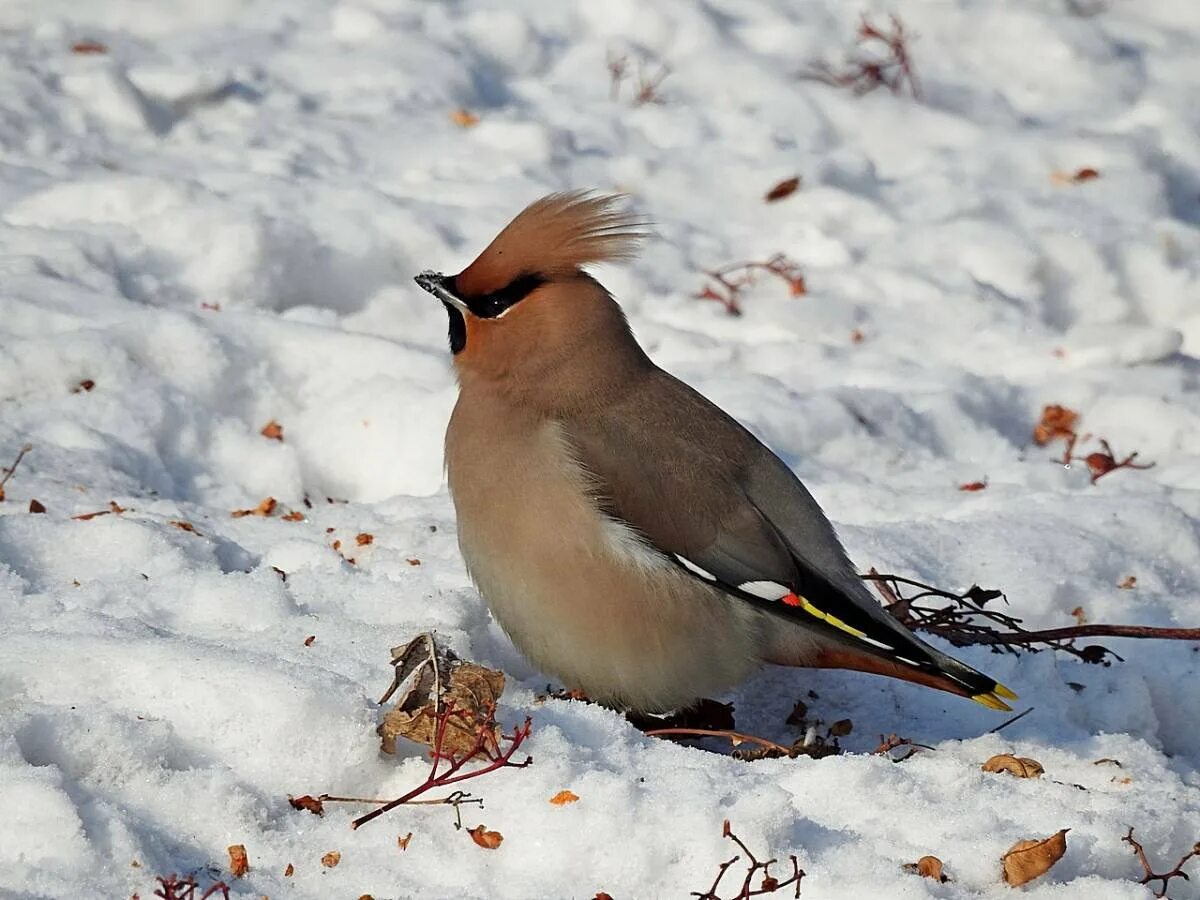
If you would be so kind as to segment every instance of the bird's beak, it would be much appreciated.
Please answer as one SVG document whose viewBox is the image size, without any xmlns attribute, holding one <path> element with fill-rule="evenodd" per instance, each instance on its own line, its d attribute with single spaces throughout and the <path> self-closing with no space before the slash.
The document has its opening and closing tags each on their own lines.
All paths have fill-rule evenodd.
<svg viewBox="0 0 1200 900">
<path fill-rule="evenodd" d="M 444 303 L 456 308 L 461 312 L 467 312 L 468 308 L 465 302 L 453 292 L 450 286 L 454 278 L 427 269 L 414 277 L 414 281 L 423 289 Z"/>
</svg>

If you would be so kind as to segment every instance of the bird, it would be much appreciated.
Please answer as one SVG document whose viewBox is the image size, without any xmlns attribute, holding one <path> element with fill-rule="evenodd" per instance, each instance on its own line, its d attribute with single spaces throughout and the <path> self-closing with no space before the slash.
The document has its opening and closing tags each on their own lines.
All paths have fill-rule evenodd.
<svg viewBox="0 0 1200 900">
<path fill-rule="evenodd" d="M 634 337 L 621 306 L 587 269 L 633 258 L 648 233 L 647 224 L 625 210 L 623 195 L 571 190 L 542 197 L 521 211 L 468 266 L 453 276 L 426 269 L 414 281 L 444 305 L 458 394 L 445 434 L 446 477 L 456 516 L 458 544 L 470 577 L 499 625 L 530 663 L 595 701 L 637 714 L 662 714 L 734 688 L 765 664 L 858 670 L 936 688 L 1002 711 L 1017 697 L 1009 688 L 920 640 L 876 602 L 854 570 L 830 520 L 790 468 L 735 418 L 653 362 Z"/>
</svg>

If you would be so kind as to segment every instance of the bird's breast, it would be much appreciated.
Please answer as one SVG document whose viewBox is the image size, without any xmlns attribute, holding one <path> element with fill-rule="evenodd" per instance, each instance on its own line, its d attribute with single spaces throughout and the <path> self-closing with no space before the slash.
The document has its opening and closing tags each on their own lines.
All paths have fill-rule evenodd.
<svg viewBox="0 0 1200 900">
<path fill-rule="evenodd" d="M 447 432 L 446 457 L 449 485 L 457 512 L 459 545 L 472 577 L 499 623 L 533 664 L 600 699 L 644 709 L 669 709 L 736 683 L 760 660 L 761 628 L 756 619 L 686 573 L 642 539 L 634 529 L 603 514 L 594 499 L 593 484 L 558 423 L 492 415 L 459 400 Z"/>
</svg>

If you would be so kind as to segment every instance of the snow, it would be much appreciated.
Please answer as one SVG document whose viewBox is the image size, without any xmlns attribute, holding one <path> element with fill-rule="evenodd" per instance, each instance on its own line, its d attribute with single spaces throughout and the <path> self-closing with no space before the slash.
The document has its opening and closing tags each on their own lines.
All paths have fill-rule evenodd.
<svg viewBox="0 0 1200 900">
<path fill-rule="evenodd" d="M 741 729 L 791 743 L 799 734 L 783 721 L 798 698 L 824 721 L 853 719 L 843 757 L 749 762 L 644 737 L 613 712 L 578 702 L 534 699 L 546 684 L 495 626 L 463 570 L 441 467 L 441 435 L 456 393 L 441 310 L 410 281 L 421 268 L 457 271 L 526 203 L 553 189 L 624 189 L 657 232 L 640 261 L 600 272 L 654 358 L 741 418 L 787 459 L 830 513 L 856 562 L 951 587 L 1001 587 L 1029 626 L 1069 626 L 1077 606 L 1095 623 L 1200 624 L 1200 64 L 1200 7 L 1175 0 L 1070 4 L 1061 0 L 903 0 L 923 99 L 851 92 L 797 77 L 812 61 L 844 62 L 860 8 L 827 0 L 509 3 L 400 0 L 9 0 L 0 18 L 0 466 L 31 443 L 0 507 L 0 897 L 151 896 L 155 874 L 196 872 L 202 886 L 224 875 L 238 897 L 654 897 L 705 890 L 731 850 L 722 819 L 761 855 L 799 856 L 805 897 L 1006 897 L 998 859 L 1014 842 L 1071 828 L 1064 860 L 1023 893 L 1042 898 L 1144 898 L 1139 866 L 1121 839 L 1129 825 L 1166 869 L 1200 837 L 1200 647 L 1183 643 L 1104 641 L 1126 659 L 1106 668 L 1052 655 L 957 654 L 1016 689 L 1034 712 L 995 735 L 1001 716 L 934 691 L 841 672 L 765 671 L 731 694 Z M 463 819 L 504 833 L 499 850 L 477 848 L 442 807 L 402 808 L 356 832 L 347 823 L 364 808 L 330 806 L 323 819 L 289 808 L 289 793 L 396 797 L 424 777 L 420 749 L 382 757 L 375 733 L 390 647 L 431 628 L 463 656 L 507 672 L 502 721 L 533 717 L 532 766 L 470 783 L 487 804 Z M 1114 472 L 1096 484 L 1029 438 L 1046 403 L 1080 410 L 1083 429 L 1157 466 Z M 780 252 L 804 266 L 807 297 L 767 277 L 743 293 L 741 319 L 696 298 L 706 268 Z M 650 76 L 669 63 L 660 105 L 610 98 L 609 54 Z M 1038 758 L 1047 775 L 1026 782 L 978 769 L 1001 751 Z M 897 764 L 869 752 L 892 731 L 937 748 Z M 954 881 L 941 885 L 900 870 L 925 853 L 941 857 Z M 767 206 L 761 195 L 791 174 L 804 178 L 796 195 Z M 245 843 L 252 871 L 232 881 L 225 847 Z M 274 517 L 230 516 L 270 495 L 280 502 Z M 1200 898 L 1200 887 L 1176 879 L 1171 896 Z M 83 39 L 103 42 L 108 53 L 71 53 Z M 284 425 L 282 443 L 258 433 L 272 419 Z M 582 799 L 560 808 L 547 800 L 564 788 Z M 450 120 L 458 107 L 480 117 L 474 128 Z"/>
</svg>

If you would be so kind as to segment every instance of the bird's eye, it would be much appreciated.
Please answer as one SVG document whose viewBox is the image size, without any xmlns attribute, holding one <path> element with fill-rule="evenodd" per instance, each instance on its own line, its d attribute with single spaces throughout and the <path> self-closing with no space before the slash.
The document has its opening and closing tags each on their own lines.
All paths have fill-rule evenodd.
<svg viewBox="0 0 1200 900">
<path fill-rule="evenodd" d="M 469 299 L 466 301 L 472 313 L 481 318 L 496 318 L 548 281 L 544 276 L 536 273 L 526 273 L 516 278 L 503 288 L 482 296 Z"/>
</svg>

